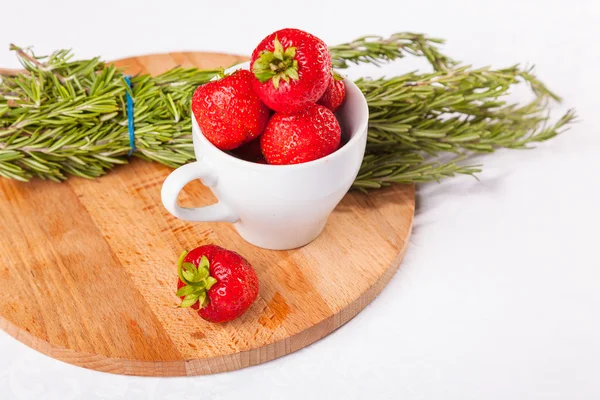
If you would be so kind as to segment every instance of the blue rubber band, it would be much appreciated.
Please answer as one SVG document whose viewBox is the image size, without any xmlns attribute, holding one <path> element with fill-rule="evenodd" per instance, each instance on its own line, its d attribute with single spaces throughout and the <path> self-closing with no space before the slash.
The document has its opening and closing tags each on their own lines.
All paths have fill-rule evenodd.
<svg viewBox="0 0 600 400">
<path fill-rule="evenodd" d="M 127 114 L 128 122 L 128 126 L 130 145 L 130 149 L 127 156 L 130 156 L 136 149 L 135 145 L 134 124 L 133 100 L 130 94 L 130 91 L 126 91 Z M 131 82 L 129 76 L 124 76 L 124 79 L 130 90 L 131 90 Z"/>
</svg>

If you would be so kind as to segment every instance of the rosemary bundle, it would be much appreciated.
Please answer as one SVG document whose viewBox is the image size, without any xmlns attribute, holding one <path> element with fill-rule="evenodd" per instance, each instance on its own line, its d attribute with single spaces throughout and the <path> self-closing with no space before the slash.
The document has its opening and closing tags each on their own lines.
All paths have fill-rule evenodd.
<svg viewBox="0 0 600 400">
<path fill-rule="evenodd" d="M 528 144 L 549 139 L 561 132 L 576 117 L 573 111 L 568 112 L 554 124 L 548 125 L 547 106 L 550 100 L 560 100 L 528 70 L 518 66 L 497 70 L 464 66 L 439 51 L 438 46 L 442 41 L 419 34 L 400 33 L 387 37 L 365 37 L 330 48 L 334 67 L 341 70 L 352 64 L 370 63 L 376 65 L 408 56 L 424 57 L 433 69 L 428 73 L 413 72 L 390 78 L 360 79 L 356 82 L 366 97 L 370 108 L 369 132 L 365 158 L 353 187 L 360 190 L 374 189 L 394 183 L 423 182 L 460 174 L 472 174 L 480 171 L 477 166 L 465 166 L 461 162 L 473 153 L 491 152 L 498 148 L 525 148 Z M 0 71 L 0 176 L 25 181 L 34 177 L 62 181 L 70 174 L 88 178 L 99 177 L 115 165 L 128 163 L 130 149 L 126 110 L 127 91 L 134 98 L 135 146 L 137 150 L 132 156 L 176 167 L 193 160 L 190 102 L 195 87 L 213 78 L 221 70 L 199 70 L 195 68 L 175 68 L 156 77 L 143 74 L 131 78 L 131 89 L 126 83 L 119 69 L 96 58 L 89 60 L 72 60 L 72 53 L 63 49 L 45 57 L 37 57 L 29 50 L 11 46 L 26 70 L 17 72 Z M 503 98 L 513 86 L 527 84 L 536 98 L 528 104 L 508 104 Z M 456 154 L 450 161 L 441 161 L 439 157 L 448 153 Z"/>
</svg>

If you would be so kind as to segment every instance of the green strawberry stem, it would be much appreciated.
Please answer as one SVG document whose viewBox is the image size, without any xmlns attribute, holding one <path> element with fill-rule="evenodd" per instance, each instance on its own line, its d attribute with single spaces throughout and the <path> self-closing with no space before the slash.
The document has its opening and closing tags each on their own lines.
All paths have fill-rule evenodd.
<svg viewBox="0 0 600 400">
<path fill-rule="evenodd" d="M 209 302 L 207 294 L 208 290 L 218 281 L 209 274 L 209 261 L 206 256 L 202 256 L 200 263 L 197 267 L 193 264 L 188 262 L 183 262 L 188 252 L 184 251 L 179 258 L 178 263 L 178 273 L 179 279 L 185 284 L 176 293 L 177 296 L 184 297 L 179 307 L 183 308 L 190 307 L 196 303 L 200 303 L 200 308 L 205 307 Z"/>
<path fill-rule="evenodd" d="M 252 71 L 259 81 L 263 83 L 271 79 L 275 88 L 278 88 L 281 79 L 288 83 L 290 79 L 298 80 L 298 62 L 294 59 L 296 54 L 296 47 L 290 47 L 285 50 L 277 37 L 274 38 L 274 51 L 263 51 L 258 59 L 254 62 Z"/>
</svg>

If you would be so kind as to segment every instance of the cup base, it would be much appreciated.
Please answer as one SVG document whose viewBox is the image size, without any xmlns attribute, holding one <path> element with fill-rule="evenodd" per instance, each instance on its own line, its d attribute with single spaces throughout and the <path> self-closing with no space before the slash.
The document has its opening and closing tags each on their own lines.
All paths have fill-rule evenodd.
<svg viewBox="0 0 600 400">
<path fill-rule="evenodd" d="M 308 244 L 317 238 L 325 228 L 326 220 L 314 229 L 301 235 L 293 232 L 287 231 L 287 234 L 281 234 L 281 232 L 258 232 L 245 229 L 243 225 L 239 224 L 234 225 L 237 232 L 243 239 L 255 246 L 269 250 L 290 250 L 302 247 Z"/>
</svg>

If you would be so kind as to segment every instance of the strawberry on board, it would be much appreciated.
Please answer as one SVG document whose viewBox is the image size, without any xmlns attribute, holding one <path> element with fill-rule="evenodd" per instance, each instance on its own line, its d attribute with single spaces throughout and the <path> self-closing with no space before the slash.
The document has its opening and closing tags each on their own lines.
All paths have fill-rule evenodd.
<svg viewBox="0 0 600 400">
<path fill-rule="evenodd" d="M 270 115 L 270 111 L 253 90 L 253 84 L 254 78 L 251 72 L 244 70 L 239 70 L 217 81 L 212 81 L 198 87 L 192 97 L 192 109 L 197 122 L 205 137 L 213 144 L 221 150 L 230 150 L 250 141 L 262 133 Z"/>
<path fill-rule="evenodd" d="M 261 138 L 261 149 L 265 158 L 269 164 L 294 164 L 307 162 L 321 158 L 336 151 L 339 147 L 341 139 L 341 128 L 334 114 L 326 107 L 319 105 L 312 105 L 298 113 L 290 115 L 277 113 L 272 116 Z"/>
<path fill-rule="evenodd" d="M 345 98 L 345 86 L 343 81 L 343 77 L 336 73 L 334 73 L 333 78 L 326 90 L 317 103 L 322 105 L 334 112 L 340 107 L 343 102 Z"/>
<path fill-rule="evenodd" d="M 289 114 L 297 112 L 314 103 L 323 95 L 331 80 L 331 57 L 327 46 L 321 39 L 301 30 L 288 28 L 277 31 L 264 38 L 253 52 L 250 65 L 255 77 L 254 84 L 255 91 L 266 105 L 277 112 Z"/>
<path fill-rule="evenodd" d="M 180 257 L 178 263 L 178 288 L 176 295 L 182 298 L 181 307 L 191 307 L 198 310 L 198 314 L 204 319 L 211 322 L 226 322 L 238 318 L 251 306 L 258 294 L 258 278 L 253 268 L 243 257 L 233 251 L 227 250 L 215 245 L 205 245 L 188 252 L 184 252 Z"/>
</svg>

